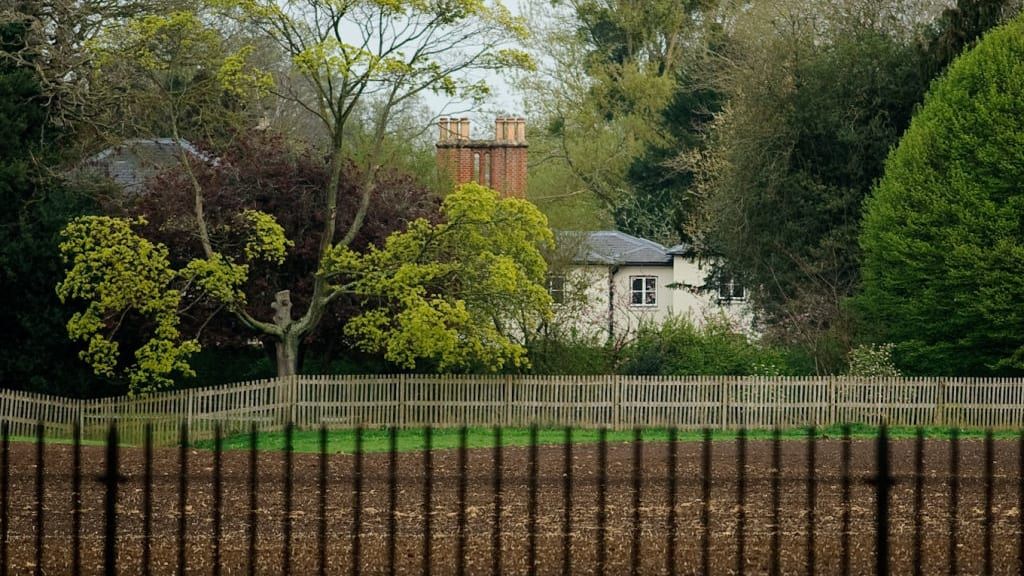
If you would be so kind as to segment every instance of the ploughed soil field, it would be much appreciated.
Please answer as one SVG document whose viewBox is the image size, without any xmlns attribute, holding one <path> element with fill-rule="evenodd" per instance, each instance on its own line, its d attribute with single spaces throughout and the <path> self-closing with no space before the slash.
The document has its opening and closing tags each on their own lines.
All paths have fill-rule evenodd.
<svg viewBox="0 0 1024 576">
<path fill-rule="evenodd" d="M 281 452 L 259 454 L 257 552 L 251 558 L 248 549 L 249 453 L 231 452 L 223 454 L 222 574 L 246 574 L 251 560 L 260 574 L 281 574 L 284 484 Z M 70 446 L 48 445 L 45 451 L 44 574 L 68 574 L 72 556 Z M 713 574 L 734 574 L 737 564 L 737 489 L 736 442 L 714 442 L 710 512 L 710 565 Z M 783 442 L 781 560 L 783 574 L 807 574 L 808 543 L 807 445 L 803 442 Z M 667 444 L 649 443 L 643 445 L 640 574 L 667 574 Z M 598 551 L 598 446 L 578 443 L 573 450 L 571 559 L 574 574 L 594 574 Z M 840 441 L 818 441 L 814 558 L 818 574 L 837 574 L 840 566 Z M 502 527 L 502 574 L 526 574 L 528 541 L 528 447 L 504 449 Z M 924 507 L 924 575 L 947 572 L 950 487 L 947 478 L 950 444 L 944 441 L 927 441 Z M 562 574 L 563 448 L 558 446 L 539 447 L 537 538 L 538 574 Z M 32 573 L 35 559 L 35 445 L 28 443 L 11 444 L 11 508 L 9 549 L 12 573 Z M 771 523 L 771 442 L 748 442 L 745 572 L 766 573 L 769 567 Z M 188 574 L 211 574 L 213 562 L 213 454 L 205 450 L 189 451 L 186 558 Z M 962 441 L 957 554 L 962 574 L 982 573 L 984 498 L 982 441 Z M 177 566 L 179 452 L 174 448 L 154 450 L 152 574 L 173 574 Z M 493 493 L 491 449 L 468 451 L 466 572 L 470 574 L 491 574 Z M 996 442 L 995 455 L 993 567 L 997 574 L 1017 573 L 1018 515 L 1018 448 L 1016 442 Z M 608 445 L 607 574 L 629 574 L 632 511 L 631 444 L 617 443 Z M 318 455 L 294 454 L 291 574 L 316 574 L 318 553 Z M 675 562 L 680 575 L 700 572 L 701 443 L 679 443 L 676 508 L 679 530 Z M 458 473 L 457 450 L 433 452 L 432 573 L 456 574 Z M 399 574 L 421 574 L 423 542 L 423 454 L 414 452 L 399 455 L 397 559 Z M 363 574 L 387 573 L 388 454 L 364 455 L 361 563 Z M 121 574 L 140 574 L 143 545 L 143 450 L 123 448 L 117 519 L 118 568 Z M 873 441 L 853 442 L 850 546 L 852 574 L 874 573 L 874 487 L 866 481 L 875 466 Z M 326 502 L 328 574 L 350 574 L 353 456 L 330 455 Z M 914 441 L 892 442 L 892 466 L 898 482 L 891 495 L 892 573 L 912 574 Z M 103 572 L 104 488 L 100 481 L 105 457 L 102 447 L 84 447 L 83 454 L 81 557 L 84 574 Z"/>
</svg>

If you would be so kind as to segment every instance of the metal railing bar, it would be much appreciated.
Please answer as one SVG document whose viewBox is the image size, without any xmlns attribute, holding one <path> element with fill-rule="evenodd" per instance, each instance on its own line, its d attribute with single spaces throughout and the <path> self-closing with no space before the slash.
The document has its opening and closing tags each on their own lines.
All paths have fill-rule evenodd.
<svg viewBox="0 0 1024 576">
<path fill-rule="evenodd" d="M 432 437 L 433 430 L 430 426 L 423 429 L 424 436 L 423 463 L 424 476 L 423 480 L 422 503 L 423 531 L 422 567 L 422 575 L 427 576 L 432 575 L 432 502 L 433 480 Z"/>
<path fill-rule="evenodd" d="M 187 421 L 182 421 L 180 425 L 179 444 L 178 512 L 177 547 L 177 575 L 185 576 L 187 568 L 187 500 L 189 480 L 188 454 L 189 450 L 189 431 Z"/>
<path fill-rule="evenodd" d="M 841 514 L 841 529 L 840 573 L 844 576 L 849 576 L 851 567 L 850 562 L 851 489 L 850 467 L 852 455 L 851 436 L 851 429 L 849 425 L 844 425 L 842 431 L 841 458 L 841 470 L 840 474 L 842 507 Z"/>
<path fill-rule="evenodd" d="M 703 433 L 703 439 L 701 449 L 701 512 L 700 516 L 701 530 L 700 542 L 701 550 L 701 574 L 710 574 L 710 513 L 712 450 L 712 433 L 710 428 L 704 428 Z"/>
<path fill-rule="evenodd" d="M 223 468 L 222 464 L 223 436 L 221 425 L 217 423 L 214 429 L 214 442 L 212 480 L 213 499 L 212 526 L 213 564 L 212 568 L 213 576 L 220 576 L 222 569 L 221 549 L 222 545 L 222 517 L 223 495 Z"/>
<path fill-rule="evenodd" d="M 257 554 L 258 532 L 258 488 L 259 484 L 258 469 L 258 450 L 259 434 L 256 422 L 250 424 L 249 437 L 248 466 L 248 485 L 249 493 L 247 531 L 248 557 L 248 576 L 254 576 L 257 572 L 258 563 Z"/>
<path fill-rule="evenodd" d="M 570 576 L 572 572 L 572 530 L 573 524 L 572 520 L 573 498 L 572 492 L 573 482 L 573 462 L 572 428 L 567 426 L 564 431 L 563 446 L 563 507 L 562 530 L 562 576 Z"/>
<path fill-rule="evenodd" d="M 457 576 L 464 576 L 466 569 L 467 510 L 467 495 L 468 487 L 467 476 L 468 454 L 468 431 L 465 425 L 459 428 L 458 449 L 458 457 L 457 468 L 458 472 L 457 487 L 457 504 L 458 510 L 457 515 L 456 572 Z"/>
<path fill-rule="evenodd" d="M 816 574 L 816 534 L 817 474 L 816 466 L 817 452 L 817 435 L 815 426 L 808 427 L 807 438 L 807 529 L 806 552 L 806 573 L 810 576 Z"/>
<path fill-rule="evenodd" d="M 293 472 L 294 432 L 295 427 L 293 422 L 289 421 L 285 426 L 282 475 L 283 475 L 283 507 L 282 530 L 282 575 L 287 576 L 291 575 L 293 520 L 292 516 L 293 508 Z"/>
<path fill-rule="evenodd" d="M 105 486 L 106 490 L 105 501 L 104 562 L 104 573 L 108 576 L 116 576 L 117 572 L 117 506 L 119 475 L 119 459 L 118 430 L 116 421 L 110 423 L 106 447 L 106 457 Z M 42 425 L 40 424 L 40 441 L 42 438 Z M 41 569 L 41 564 L 37 567 Z"/>
<path fill-rule="evenodd" d="M 527 533 L 528 537 L 527 552 L 527 573 L 532 576 L 536 574 L 537 568 L 537 542 L 536 538 L 537 528 L 538 468 L 539 453 L 538 448 L 538 429 L 535 424 L 530 427 L 529 434 L 528 473 Z"/>
<path fill-rule="evenodd" d="M 642 470 L 643 462 L 643 447 L 642 430 L 634 427 L 632 442 L 632 511 L 631 534 L 630 565 L 630 572 L 632 576 L 638 576 L 640 571 L 641 533 L 641 495 L 643 476 Z"/>
<path fill-rule="evenodd" d="M 388 428 L 388 507 L 389 511 L 387 533 L 387 569 L 389 576 L 396 576 L 397 546 L 398 488 L 397 484 L 398 480 L 397 466 L 398 462 L 398 452 L 397 429 L 393 426 Z"/>
<path fill-rule="evenodd" d="M 502 427 L 495 427 L 493 432 L 494 437 L 492 473 L 493 515 L 491 538 L 491 570 L 492 576 L 500 576 L 502 572 L 502 489 L 503 457 Z"/>
<path fill-rule="evenodd" d="M 890 565 L 889 536 L 890 505 L 890 491 L 892 479 L 890 475 L 889 446 L 887 427 L 883 424 L 880 430 L 876 445 L 876 529 L 875 549 L 876 569 L 876 576 L 888 576 Z"/>
<path fill-rule="evenodd" d="M 42 576 L 44 572 L 43 565 L 44 560 L 45 516 L 45 430 L 43 422 L 39 420 L 35 427 L 35 522 L 35 556 L 33 570 L 34 576 Z M 110 518 L 110 508 L 108 504 L 107 510 L 108 514 L 107 521 L 108 527 L 111 522 L 116 522 L 116 518 Z M 109 444 L 110 440 L 108 437 L 108 461 L 110 457 Z M 114 435 L 116 440 L 116 431 L 112 431 Z M 109 531 L 107 534 L 109 546 Z M 116 496 L 116 485 L 114 492 Z M 107 574 L 111 573 L 108 569 Z"/>
<path fill-rule="evenodd" d="M 924 494 L 924 429 L 918 428 L 916 432 L 915 442 L 914 471 L 914 531 L 912 557 L 912 568 L 914 576 L 923 576 L 923 559 L 922 555 L 923 543 L 923 516 Z"/>
<path fill-rule="evenodd" d="M 771 473 L 771 501 L 772 513 L 771 520 L 772 524 L 770 547 L 769 575 L 774 576 L 780 576 L 781 572 L 780 561 L 780 536 L 781 532 L 780 521 L 781 503 L 780 499 L 781 457 L 781 430 L 777 427 L 773 429 L 772 438 Z"/>
<path fill-rule="evenodd" d="M 948 478 L 949 492 L 948 519 L 948 544 L 947 565 L 950 576 L 958 575 L 958 524 L 960 477 L 960 457 L 959 430 L 953 427 L 950 431 L 950 457 Z"/>
<path fill-rule="evenodd" d="M 597 549 L 595 574 L 602 576 L 606 573 L 607 559 L 607 503 L 608 477 L 607 473 L 608 463 L 607 459 L 608 455 L 607 429 L 602 427 L 599 431 L 597 468 L 597 528 L 596 541 Z"/>
<path fill-rule="evenodd" d="M 82 573 L 81 556 L 81 476 L 81 426 L 75 421 L 73 432 L 72 453 L 71 520 L 72 554 L 71 565 L 71 572 L 72 576 L 78 576 Z M 143 532 L 145 536 L 143 552 L 143 572 L 145 576 L 149 576 L 148 567 L 149 541 L 148 537 L 150 526 L 147 510 L 151 510 L 151 495 L 148 487 L 148 475 L 144 479 L 147 485 L 144 489 L 144 505 Z M 151 448 L 146 451 L 145 458 L 146 471 L 151 471 Z"/>
<path fill-rule="evenodd" d="M 674 427 L 669 430 L 669 439 L 667 455 L 667 506 L 668 510 L 667 525 L 666 565 L 668 576 L 676 576 L 678 572 L 676 564 L 676 555 L 678 544 L 678 525 L 676 508 L 677 504 L 678 480 L 677 474 L 678 452 L 678 429 Z"/>
<path fill-rule="evenodd" d="M 317 538 L 317 567 L 319 576 L 325 576 L 327 571 L 327 504 L 328 482 L 328 438 L 327 427 L 321 423 L 318 438 L 318 513 Z"/>
<path fill-rule="evenodd" d="M 363 468 L 364 464 L 363 457 L 363 426 L 358 426 L 354 432 L 353 486 L 352 506 L 351 545 L 351 572 L 351 576 L 360 576 L 362 569 L 362 522 L 363 490 Z"/>
<path fill-rule="evenodd" d="M 742 576 L 746 569 L 746 519 L 747 463 L 747 434 L 745 428 L 737 430 L 736 443 L 737 472 L 736 515 L 736 573 Z"/>
</svg>

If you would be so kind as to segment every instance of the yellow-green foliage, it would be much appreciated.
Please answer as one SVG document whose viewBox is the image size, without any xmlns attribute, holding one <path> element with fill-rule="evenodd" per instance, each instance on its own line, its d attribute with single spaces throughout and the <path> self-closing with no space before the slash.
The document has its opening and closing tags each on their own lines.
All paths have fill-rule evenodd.
<svg viewBox="0 0 1024 576">
<path fill-rule="evenodd" d="M 214 300 L 231 308 L 239 308 L 245 304 L 245 295 L 241 289 L 248 277 L 248 267 L 244 265 L 238 265 L 231 262 L 220 254 L 215 254 L 209 259 L 195 259 L 191 261 L 181 270 L 180 275 L 188 284 L 197 286 L 203 293 Z"/>
<path fill-rule="evenodd" d="M 522 339 L 551 314 L 551 300 L 543 284 L 547 266 L 539 249 L 553 244 L 553 236 L 542 213 L 530 203 L 519 199 L 499 199 L 495 191 L 470 183 L 449 194 L 442 207 L 445 221 L 435 226 L 424 220 L 413 221 L 406 231 L 390 236 L 382 249 L 372 248 L 362 256 L 346 248 L 336 248 L 323 263 L 323 273 L 338 283 L 338 289 L 362 295 L 364 312 L 347 323 L 346 330 L 367 351 L 383 353 L 387 359 L 407 368 L 415 368 L 419 360 L 431 361 L 439 370 L 498 369 L 527 366 L 528 361 Z"/>
<path fill-rule="evenodd" d="M 514 15 L 501 2 L 476 0 L 373 0 L 365 2 L 332 1 L 323 3 L 310 0 L 282 4 L 276 0 L 210 0 L 213 6 L 241 22 L 261 28 L 286 48 L 294 68 L 318 87 L 318 98 L 327 98 L 311 104 L 311 110 L 326 106 L 325 114 L 331 107 L 330 101 L 361 97 L 366 86 L 380 84 L 395 87 L 397 91 L 391 97 L 405 100 L 403 95 L 428 90 L 475 100 L 486 95 L 486 84 L 463 78 L 459 72 L 467 68 L 532 70 L 536 64 L 527 52 L 511 47 L 500 47 L 507 43 L 525 41 L 529 34 L 525 19 Z M 336 34 L 339 28 L 347 30 L 361 41 L 349 43 Z M 465 38 L 464 45 L 450 40 L 461 36 Z M 308 19 L 308 13 L 316 13 L 318 18 Z M 466 34 L 473 29 L 478 34 Z"/>
<path fill-rule="evenodd" d="M 283 264 L 289 248 L 294 246 L 294 242 L 287 239 L 283 228 L 272 215 L 256 210 L 244 210 L 239 217 L 246 223 L 248 230 L 244 251 L 246 258 L 251 261 L 260 260 L 276 264 Z"/>
<path fill-rule="evenodd" d="M 160 111 L 182 106 L 194 106 L 201 102 L 212 103 L 225 93 L 244 100 L 247 96 L 262 97 L 274 86 L 270 72 L 256 68 L 252 62 L 256 47 L 245 44 L 232 52 L 218 30 L 204 22 L 198 13 L 187 11 L 175 11 L 164 14 L 150 14 L 106 27 L 101 35 L 90 42 L 93 57 L 94 72 L 99 80 L 125 81 L 129 79 L 140 84 L 127 93 L 123 87 L 100 85 L 97 89 L 109 98 L 141 92 L 154 99 L 138 105 L 161 107 Z M 147 82 L 152 84 L 147 93 L 141 89 Z"/>
<path fill-rule="evenodd" d="M 253 46 L 245 46 L 235 53 L 226 55 L 223 59 L 217 72 L 217 79 L 224 90 L 233 94 L 237 97 L 242 98 L 251 93 L 261 96 L 265 94 L 273 88 L 273 79 L 270 73 L 253 68 L 248 62 L 255 50 Z"/>
<path fill-rule="evenodd" d="M 61 301 L 80 300 L 88 303 L 84 311 L 75 313 L 67 325 L 69 337 L 87 343 L 80 355 L 101 376 L 114 376 L 119 360 L 118 343 L 111 338 L 124 317 L 131 313 L 142 316 L 154 324 L 152 337 L 135 352 L 136 363 L 126 369 L 131 393 L 142 393 L 172 385 L 171 374 L 192 375 L 187 359 L 200 348 L 194 340 L 180 341 L 178 310 L 182 294 L 170 286 L 176 275 L 169 265 L 167 247 L 152 243 L 137 235 L 131 227 L 144 221 L 96 216 L 75 218 L 62 232 L 61 253 L 68 268 L 65 278 L 56 288 Z"/>
<path fill-rule="evenodd" d="M 81 301 L 87 305 L 85 311 L 74 314 L 67 326 L 70 338 L 87 343 L 80 355 L 100 376 L 111 377 L 119 375 L 119 346 L 114 336 L 125 317 L 142 316 L 147 326 L 152 325 L 152 335 L 135 350 L 136 363 L 123 369 L 129 381 L 131 394 L 148 392 L 173 385 L 172 375 L 193 376 L 188 358 L 200 348 L 195 340 L 183 340 L 178 327 L 183 293 L 207 298 L 231 311 L 240 311 L 247 302 L 243 288 L 248 279 L 249 267 L 219 253 L 189 261 L 179 272 L 171 268 L 166 247 L 149 241 L 135 233 L 132 227 L 146 221 L 88 215 L 74 220 L 62 232 L 61 253 L 68 268 L 65 279 L 56 287 L 62 302 Z M 279 264 L 283 262 L 288 248 L 293 245 L 272 215 L 248 209 L 239 215 L 246 226 L 244 253 L 249 261 L 261 260 Z"/>
</svg>

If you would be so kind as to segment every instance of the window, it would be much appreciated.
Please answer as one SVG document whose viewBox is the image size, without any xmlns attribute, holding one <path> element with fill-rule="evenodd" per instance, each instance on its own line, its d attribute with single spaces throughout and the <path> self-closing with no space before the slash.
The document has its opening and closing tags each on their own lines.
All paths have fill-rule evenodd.
<svg viewBox="0 0 1024 576">
<path fill-rule="evenodd" d="M 555 304 L 563 304 L 565 301 L 565 275 L 561 274 L 552 274 L 547 276 L 547 289 L 552 299 Z"/>
<path fill-rule="evenodd" d="M 630 303 L 634 306 L 657 306 L 656 291 L 656 277 L 652 276 L 630 276 L 631 286 L 631 298 Z"/>
<path fill-rule="evenodd" d="M 720 302 L 727 302 L 745 300 L 745 288 L 731 276 L 727 276 L 722 279 L 719 285 L 718 296 Z"/>
</svg>

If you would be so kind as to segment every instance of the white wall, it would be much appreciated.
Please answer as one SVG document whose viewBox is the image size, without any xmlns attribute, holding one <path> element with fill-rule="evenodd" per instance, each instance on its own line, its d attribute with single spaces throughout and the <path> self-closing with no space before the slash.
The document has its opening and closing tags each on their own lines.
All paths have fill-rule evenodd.
<svg viewBox="0 0 1024 576">
<path fill-rule="evenodd" d="M 673 309 L 676 315 L 688 317 L 699 326 L 713 318 L 724 317 L 738 330 L 754 336 L 752 311 L 747 301 L 719 301 L 717 287 L 711 287 L 707 290 L 701 290 L 705 285 L 705 279 L 713 264 L 710 260 L 679 256 L 673 256 L 674 282 L 681 286 L 673 291 Z"/>
<path fill-rule="evenodd" d="M 573 267 L 566 275 L 566 302 L 555 307 L 557 321 L 563 330 L 603 342 L 607 338 L 610 312 L 614 320 L 614 340 L 628 341 L 642 322 L 662 323 L 671 316 L 686 317 L 700 326 L 711 318 L 723 316 L 739 330 L 752 334 L 752 314 L 746 302 L 719 303 L 717 290 L 702 291 L 705 277 L 709 271 L 710 262 L 675 255 L 673 265 L 624 266 L 616 267 L 588 265 Z M 637 276 L 650 276 L 656 278 L 656 304 L 652 306 L 631 304 L 631 279 Z M 609 292 L 609 276 L 614 270 L 613 291 Z"/>
</svg>

